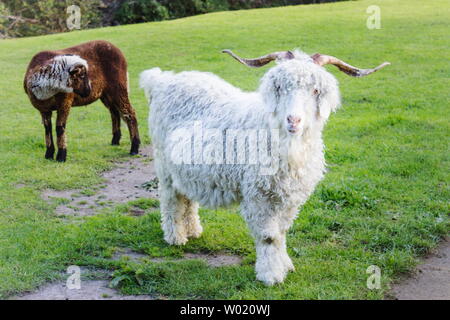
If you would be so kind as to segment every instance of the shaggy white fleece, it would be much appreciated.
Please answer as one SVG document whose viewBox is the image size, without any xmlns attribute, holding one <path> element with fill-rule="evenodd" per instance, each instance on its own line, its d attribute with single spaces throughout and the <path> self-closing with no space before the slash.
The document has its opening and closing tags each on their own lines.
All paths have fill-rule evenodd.
<svg viewBox="0 0 450 320">
<path fill-rule="evenodd" d="M 157 67 L 141 73 L 140 83 L 150 100 L 149 126 L 151 131 L 157 175 L 159 179 L 162 221 L 165 240 L 171 244 L 184 245 L 190 237 L 199 237 L 202 231 L 198 211 L 199 204 L 208 207 L 226 206 L 237 203 L 255 239 L 257 256 L 256 267 L 257 278 L 269 285 L 282 282 L 288 271 L 295 269 L 286 251 L 286 234 L 297 214 L 299 206 L 304 204 L 324 174 L 325 168 L 322 135 L 322 129 L 331 112 L 336 110 L 340 102 L 337 80 L 322 67 L 315 64 L 309 56 L 299 51 L 294 51 L 295 59 L 280 61 L 263 76 L 259 89 L 255 92 L 244 92 L 212 74 L 194 71 L 177 73 L 163 72 Z M 301 119 L 294 134 L 288 120 L 289 116 Z M 262 161 L 269 156 L 270 162 Z"/>
<path fill-rule="evenodd" d="M 38 100 L 46 100 L 61 92 L 66 93 L 73 92 L 70 81 L 70 76 L 69 72 L 75 67 L 79 65 L 83 65 L 88 69 L 88 62 L 77 55 L 59 55 L 50 60 L 49 62 L 42 66 L 30 76 L 27 85 Z"/>
</svg>

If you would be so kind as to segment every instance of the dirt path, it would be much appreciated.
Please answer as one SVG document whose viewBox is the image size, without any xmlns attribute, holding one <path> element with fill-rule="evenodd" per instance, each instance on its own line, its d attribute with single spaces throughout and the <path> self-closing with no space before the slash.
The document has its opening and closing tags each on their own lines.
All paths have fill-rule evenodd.
<svg viewBox="0 0 450 320">
<path fill-rule="evenodd" d="M 410 278 L 404 279 L 397 284 L 393 286 L 392 294 L 394 299 L 405 300 L 450 300 L 450 239 L 446 239 L 437 249 L 436 251 L 427 258 L 418 266 L 414 275 Z"/>
<path fill-rule="evenodd" d="M 46 189 L 41 196 L 47 201 L 52 201 L 58 199 L 64 199 L 65 204 L 59 205 L 56 209 L 56 214 L 61 215 L 87 216 L 96 214 L 101 208 L 114 206 L 118 204 L 141 198 L 158 198 L 156 177 L 152 160 L 152 150 L 151 146 L 146 146 L 141 149 L 140 157 L 134 157 L 124 162 L 118 162 L 117 167 L 110 171 L 103 173 L 102 176 L 104 183 L 91 189 L 77 190 L 67 190 L 61 191 Z"/>
</svg>

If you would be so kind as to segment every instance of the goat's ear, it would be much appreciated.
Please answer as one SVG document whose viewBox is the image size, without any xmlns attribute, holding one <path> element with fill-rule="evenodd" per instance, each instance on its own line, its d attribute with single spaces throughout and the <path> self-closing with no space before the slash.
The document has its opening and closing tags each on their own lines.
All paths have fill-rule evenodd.
<svg viewBox="0 0 450 320">
<path fill-rule="evenodd" d="M 337 86 L 333 86 L 330 88 L 328 88 L 328 90 L 319 94 L 318 101 L 318 113 L 320 117 L 326 120 L 330 116 L 331 112 L 335 112 L 337 110 L 341 103 L 339 91 Z"/>
</svg>

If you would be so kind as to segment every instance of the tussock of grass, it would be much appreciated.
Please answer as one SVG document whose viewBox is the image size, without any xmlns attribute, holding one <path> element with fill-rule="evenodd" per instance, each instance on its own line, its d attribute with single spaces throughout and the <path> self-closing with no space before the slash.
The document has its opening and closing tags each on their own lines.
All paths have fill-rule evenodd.
<svg viewBox="0 0 450 320">
<path fill-rule="evenodd" d="M 449 231 L 449 205 L 448 108 L 449 66 L 442 54 L 448 46 L 448 0 L 418 1 L 377 0 L 218 13 L 159 23 L 141 24 L 0 42 L 0 157 L 1 161 L 0 196 L 0 297 L 31 289 L 47 281 L 58 279 L 67 266 L 73 264 L 114 270 L 113 283 L 124 293 L 153 293 L 179 298 L 335 299 L 344 298 L 382 299 L 392 280 L 413 267 L 416 257 L 427 252 Z M 81 189 L 90 194 L 99 182 L 99 173 L 111 167 L 112 160 L 128 158 L 129 143 L 124 135 L 122 147 L 110 147 L 110 119 L 108 111 L 98 101 L 91 107 L 73 109 L 68 122 L 69 156 L 67 163 L 61 164 L 44 160 L 43 130 L 38 113 L 32 107 L 22 89 L 22 78 L 30 58 L 39 50 L 62 48 L 93 39 L 106 39 L 120 47 L 128 58 L 131 86 L 131 101 L 136 109 L 144 142 L 148 143 L 146 118 L 148 110 L 144 95 L 138 88 L 137 78 L 140 71 L 155 66 L 165 69 L 210 71 L 247 90 L 255 90 L 259 78 L 267 69 L 247 69 L 219 53 L 222 48 L 231 48 L 243 56 L 258 56 L 268 52 L 299 47 L 309 53 L 320 52 L 337 56 L 357 66 L 370 67 L 386 60 L 393 64 L 388 68 L 365 79 L 351 79 L 331 67 L 327 67 L 340 81 L 344 107 L 331 118 L 325 132 L 326 156 L 330 171 L 302 210 L 288 237 L 289 250 L 297 270 L 288 276 L 284 284 L 268 288 L 255 281 L 252 263 L 255 259 L 252 240 L 245 225 L 235 210 L 201 210 L 205 234 L 184 247 L 169 246 L 163 242 L 157 202 L 144 199 L 111 209 L 107 207 L 102 215 L 71 223 L 54 215 L 54 208 L 65 199 L 46 203 L 39 195 L 44 188 L 65 189 Z M 211 268 L 201 261 L 187 261 L 137 264 L 130 261 L 115 261 L 110 259 L 116 247 L 126 247 L 156 257 L 181 257 L 184 252 L 230 252 L 245 257 L 241 266 Z M 365 25 L 367 5 L 380 5 L 382 16 L 382 30 L 368 30 Z M 382 269 L 382 290 L 366 289 L 366 268 L 376 264 Z M 144 210 L 147 215 L 135 217 L 124 214 L 133 208 Z"/>
</svg>

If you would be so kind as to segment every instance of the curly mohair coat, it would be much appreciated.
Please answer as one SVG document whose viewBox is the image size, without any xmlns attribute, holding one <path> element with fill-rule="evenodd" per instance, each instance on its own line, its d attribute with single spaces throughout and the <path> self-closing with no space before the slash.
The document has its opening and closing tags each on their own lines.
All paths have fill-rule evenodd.
<svg viewBox="0 0 450 320">
<path fill-rule="evenodd" d="M 322 130 L 331 112 L 338 108 L 340 99 L 337 80 L 309 56 L 296 50 L 289 59 L 281 60 L 263 76 L 258 92 L 244 92 L 212 74 L 194 71 L 177 73 L 163 72 L 157 67 L 141 73 L 140 83 L 150 100 L 149 124 L 153 143 L 156 171 L 159 178 L 162 222 L 165 240 L 171 244 L 184 245 L 190 237 L 197 238 L 202 232 L 198 211 L 199 205 L 210 207 L 227 206 L 234 203 L 240 203 L 240 212 L 245 219 L 255 240 L 257 253 L 256 270 L 257 278 L 269 285 L 282 282 L 288 271 L 295 270 L 286 250 L 286 234 L 297 215 L 299 206 L 305 203 L 324 174 L 325 166 Z M 254 151 L 264 153 L 267 145 L 270 154 L 272 171 L 262 172 L 268 165 L 246 159 L 244 163 L 235 160 L 235 153 L 244 152 L 248 155 Z M 227 142 L 227 137 L 235 132 L 239 133 L 234 136 L 245 135 L 246 143 L 239 145 Z M 197 127 L 200 137 L 191 136 L 188 128 Z M 255 132 L 263 137 L 256 144 L 251 135 Z M 230 159 L 220 151 L 233 153 Z M 180 140 L 189 146 L 180 148 Z M 270 144 L 261 143 L 271 139 Z M 202 152 L 195 150 L 200 145 Z M 180 155 L 181 150 L 188 155 Z"/>
</svg>

